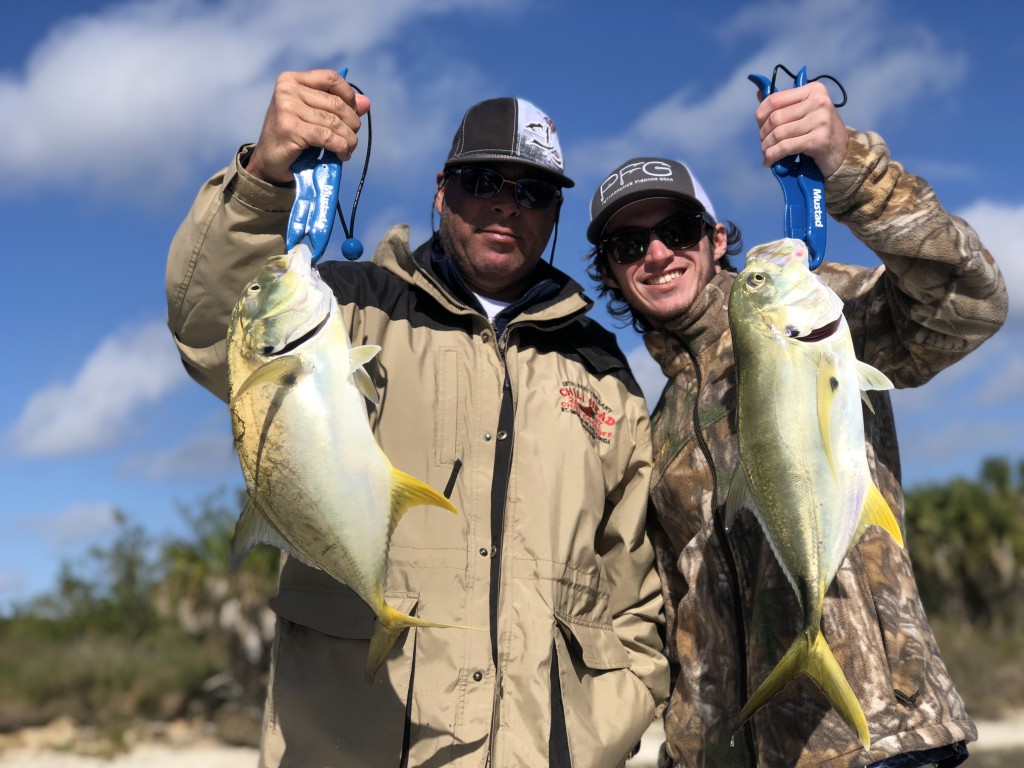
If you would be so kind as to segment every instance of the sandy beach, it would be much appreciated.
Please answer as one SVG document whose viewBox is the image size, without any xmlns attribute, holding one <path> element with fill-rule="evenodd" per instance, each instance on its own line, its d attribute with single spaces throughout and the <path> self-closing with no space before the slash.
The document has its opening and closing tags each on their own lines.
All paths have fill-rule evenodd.
<svg viewBox="0 0 1024 768">
<path fill-rule="evenodd" d="M 185 764 L 191 768 L 240 768 L 257 765 L 257 751 L 252 748 L 223 745 L 211 739 L 202 739 L 168 743 L 139 744 L 129 752 L 114 757 L 74 754 L 45 743 L 53 737 L 53 724 L 40 729 L 29 729 L 21 734 L 5 736 L 0 745 L 0 768 L 177 768 Z M 971 745 L 972 753 L 1003 750 L 1024 746 L 1024 711 L 1002 720 L 978 722 L 979 740 Z M 658 749 L 663 737 L 660 723 L 654 723 L 644 737 L 640 753 L 627 763 L 627 768 L 655 768 Z"/>
</svg>

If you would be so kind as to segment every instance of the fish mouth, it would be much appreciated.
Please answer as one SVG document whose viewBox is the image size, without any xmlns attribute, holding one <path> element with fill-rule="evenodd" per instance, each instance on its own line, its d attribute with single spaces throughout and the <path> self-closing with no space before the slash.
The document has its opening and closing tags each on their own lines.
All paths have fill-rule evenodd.
<svg viewBox="0 0 1024 768">
<path fill-rule="evenodd" d="M 813 329 L 806 334 L 801 336 L 796 335 L 792 336 L 797 340 L 803 342 L 815 342 L 830 337 L 838 330 L 842 318 L 842 314 L 833 321 L 817 329 Z"/>
<path fill-rule="evenodd" d="M 327 312 L 321 320 L 307 332 L 283 345 L 279 350 L 265 350 L 263 357 L 275 357 L 289 354 L 302 345 L 311 339 L 325 327 L 331 316 L 331 312 Z"/>
</svg>

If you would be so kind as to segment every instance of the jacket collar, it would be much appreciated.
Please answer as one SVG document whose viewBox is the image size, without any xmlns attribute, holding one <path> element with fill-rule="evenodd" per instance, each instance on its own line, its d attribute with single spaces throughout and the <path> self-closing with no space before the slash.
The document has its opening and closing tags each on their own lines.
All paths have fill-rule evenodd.
<svg viewBox="0 0 1024 768">
<path fill-rule="evenodd" d="M 453 261 L 433 245 L 433 238 L 419 246 L 414 253 L 409 249 L 408 225 L 397 225 L 388 230 L 374 254 L 373 262 L 424 290 L 455 312 L 464 313 L 471 311 L 484 314 L 472 292 L 467 289 Z M 522 297 L 500 313 L 502 327 L 513 319 L 528 319 L 546 323 L 570 320 L 589 311 L 593 303 L 577 282 L 561 271 L 541 260 L 534 272 L 534 281 Z"/>
<path fill-rule="evenodd" d="M 689 355 L 683 345 L 694 355 L 699 355 L 706 349 L 717 342 L 729 330 L 728 311 L 728 296 L 736 275 L 728 270 L 716 274 L 708 285 L 700 292 L 687 312 L 667 323 L 664 328 L 645 333 L 644 341 L 649 353 L 659 364 L 667 377 L 672 378 L 691 364 Z"/>
</svg>

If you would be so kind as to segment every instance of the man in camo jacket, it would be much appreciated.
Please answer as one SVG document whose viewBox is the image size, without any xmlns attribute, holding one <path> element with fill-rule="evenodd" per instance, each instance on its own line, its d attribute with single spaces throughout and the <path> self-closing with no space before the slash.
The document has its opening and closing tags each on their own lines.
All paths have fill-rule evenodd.
<svg viewBox="0 0 1024 768">
<path fill-rule="evenodd" d="M 614 314 L 631 321 L 670 381 L 653 414 L 654 463 L 650 519 L 667 609 L 667 653 L 673 665 L 674 690 L 667 714 L 660 766 L 956 766 L 964 760 L 976 732 L 942 660 L 919 598 L 908 553 L 877 527 L 870 528 L 842 566 L 825 600 L 822 628 L 866 714 L 872 742 L 867 750 L 814 684 L 802 674 L 738 729 L 738 714 L 749 696 L 771 671 L 801 626 L 798 601 L 753 515 L 742 514 L 727 534 L 722 523 L 727 492 L 737 461 L 735 365 L 726 302 L 736 275 L 727 258 L 741 251 L 740 231 L 730 222 L 718 223 L 708 197 L 684 164 L 659 158 L 636 158 L 616 168 L 594 194 L 588 238 L 595 246 L 591 271 Z M 894 161 L 879 135 L 845 128 L 822 85 L 814 83 L 769 95 L 756 110 L 766 165 L 802 151 L 816 161 L 825 178 L 827 212 L 880 257 L 881 265 L 872 269 L 827 261 L 815 272 L 842 298 L 858 358 L 883 371 L 899 388 L 920 386 L 996 333 L 1007 315 L 1007 293 L 1000 271 L 970 225 L 942 208 L 930 186 Z M 873 393 L 874 413 L 865 410 L 866 449 L 873 479 L 906 530 L 898 448 L 889 395 Z M 758 607 L 770 592 L 770 600 L 788 602 L 770 629 Z"/>
</svg>

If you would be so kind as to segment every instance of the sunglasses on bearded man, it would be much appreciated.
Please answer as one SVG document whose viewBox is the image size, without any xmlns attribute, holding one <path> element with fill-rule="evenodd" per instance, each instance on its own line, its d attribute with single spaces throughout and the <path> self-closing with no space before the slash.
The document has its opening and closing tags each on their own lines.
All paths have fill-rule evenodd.
<svg viewBox="0 0 1024 768">
<path fill-rule="evenodd" d="M 561 195 L 560 188 L 555 184 L 538 179 L 522 178 L 513 180 L 507 179 L 496 171 L 478 166 L 464 166 L 445 170 L 445 176 L 458 176 L 461 188 L 472 196 L 479 198 L 492 198 L 497 196 L 506 184 L 513 185 L 515 198 L 518 204 L 526 208 L 540 210 L 549 208 Z"/>
</svg>

